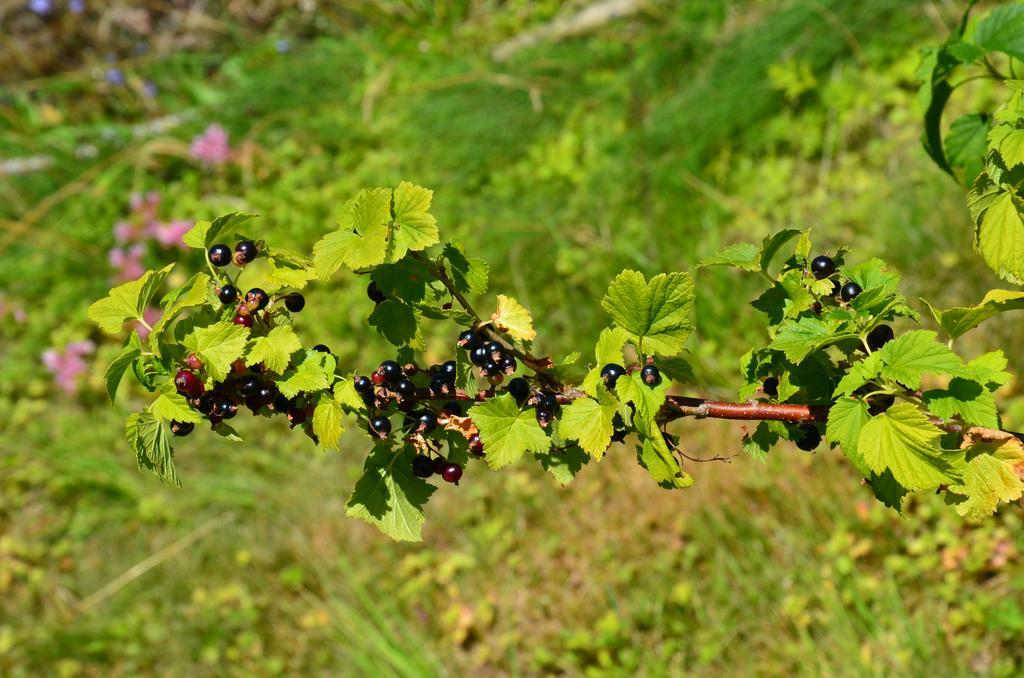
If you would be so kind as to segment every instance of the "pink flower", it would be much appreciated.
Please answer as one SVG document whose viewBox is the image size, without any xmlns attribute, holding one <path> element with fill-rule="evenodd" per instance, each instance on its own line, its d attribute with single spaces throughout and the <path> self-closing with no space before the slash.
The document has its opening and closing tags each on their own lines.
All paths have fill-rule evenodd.
<svg viewBox="0 0 1024 678">
<path fill-rule="evenodd" d="M 207 127 L 205 131 L 193 139 L 190 150 L 191 156 L 206 166 L 215 166 L 223 164 L 230 159 L 231 152 L 228 131 L 216 122 Z"/>
<path fill-rule="evenodd" d="M 71 396 L 79 390 L 79 377 L 88 371 L 88 364 L 84 358 L 95 350 L 95 345 L 90 340 L 69 343 L 62 352 L 51 347 L 42 353 L 41 360 L 46 369 L 51 372 L 58 387 Z"/>
<path fill-rule="evenodd" d="M 193 224 L 191 221 L 178 220 L 167 223 L 159 222 L 153 222 L 149 226 L 146 232 L 164 247 L 178 247 L 182 249 L 187 249 L 182 239 L 186 232 L 190 230 Z"/>
<path fill-rule="evenodd" d="M 136 244 L 128 248 L 120 249 L 116 248 L 111 250 L 108 255 L 111 266 L 117 269 L 117 281 L 124 282 L 134 280 L 141 276 L 145 271 L 142 261 L 144 250 L 142 245 Z"/>
<path fill-rule="evenodd" d="M 143 320 L 152 328 L 162 315 L 162 310 L 154 307 L 148 307 L 143 314 Z M 147 339 L 150 332 L 150 330 L 139 322 L 135 322 L 135 327 L 140 339 L 143 340 Z"/>
<path fill-rule="evenodd" d="M 136 224 L 124 221 L 120 221 L 115 224 L 113 231 L 116 242 L 120 244 L 125 244 L 138 239 L 138 228 Z"/>
</svg>

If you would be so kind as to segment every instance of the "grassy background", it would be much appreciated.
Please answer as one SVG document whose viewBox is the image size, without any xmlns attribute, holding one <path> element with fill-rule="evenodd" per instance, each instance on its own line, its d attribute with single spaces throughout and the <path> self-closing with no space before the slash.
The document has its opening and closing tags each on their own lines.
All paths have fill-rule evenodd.
<svg viewBox="0 0 1024 678">
<path fill-rule="evenodd" d="M 528 464 L 495 474 L 471 465 L 460 488 L 443 487 L 429 507 L 423 545 L 397 545 L 342 513 L 366 443 L 354 435 L 339 454 L 324 455 L 282 427 L 242 422 L 243 446 L 194 434 L 176 449 L 186 489 L 172 492 L 137 472 L 120 436 L 122 418 L 140 396 L 126 389 L 113 411 L 102 401 L 102 363 L 117 347 L 103 343 L 77 397 L 60 394 L 38 362 L 43 349 L 92 336 L 83 309 L 109 287 L 112 225 L 127 214 L 132 192 L 159 191 L 162 218 L 208 218 L 230 208 L 258 212 L 267 240 L 306 251 L 331 225 L 333 211 L 360 188 L 408 179 L 433 188 L 441 228 L 491 262 L 492 289 L 516 295 L 538 318 L 540 349 L 557 356 L 588 346 L 606 321 L 598 302 L 610 277 L 625 266 L 651 273 L 689 268 L 722 245 L 788 226 L 814 227 L 820 246 L 854 245 L 854 257 L 881 256 L 906 275 L 906 291 L 945 304 L 973 302 L 997 282 L 972 252 L 963 191 L 934 167 L 920 148 L 914 73 L 919 48 L 943 39 L 961 9 L 957 2 L 756 0 L 689 3 L 657 1 L 578 38 L 542 43 L 496 64 L 492 48 L 584 3 L 492 1 L 324 3 L 314 12 L 285 2 L 208 4 L 206 16 L 148 6 L 149 24 L 124 20 L 124 7 L 37 17 L 22 8 L 0 9 L 0 27 L 12 38 L 0 46 L 0 161 L 42 155 L 53 160 L 44 170 L 0 176 L 0 300 L 28 311 L 25 322 L 3 319 L 0 335 L 0 673 L 113 675 L 138 673 L 569 674 L 1018 674 L 1024 667 L 1024 536 L 1015 506 L 981 526 L 963 525 L 934 497 L 923 497 L 901 518 L 875 503 L 837 452 L 781 449 L 765 463 L 692 464 L 697 487 L 672 494 L 656 488 L 623 448 L 564 488 Z M 763 322 L 744 304 L 757 294 L 757 280 L 718 269 L 698 274 L 696 364 L 707 394 L 732 396 L 738 357 L 763 335 Z M 328 343 L 347 366 L 371 365 L 386 355 L 363 321 L 371 308 L 360 282 L 343 275 L 309 293 L 303 337 Z M 230 129 L 235 161 L 207 170 L 189 158 L 188 141 L 214 121 Z M 685 447 L 700 456 L 737 451 L 739 425 L 679 423 Z M 963 344 L 968 354 L 1002 346 L 1019 372 L 1024 339 L 1011 318 L 995 320 Z M 965 93 L 964 105 L 998 99 L 981 84 Z M 429 358 L 445 357 L 451 336 L 430 336 Z M 154 249 L 146 255 L 151 268 L 177 255 Z M 124 70 L 124 86 L 104 81 L 110 67 Z M 155 119 L 168 124 L 159 132 L 139 127 Z M 1023 426 L 1016 406 L 1005 423 Z"/>
</svg>

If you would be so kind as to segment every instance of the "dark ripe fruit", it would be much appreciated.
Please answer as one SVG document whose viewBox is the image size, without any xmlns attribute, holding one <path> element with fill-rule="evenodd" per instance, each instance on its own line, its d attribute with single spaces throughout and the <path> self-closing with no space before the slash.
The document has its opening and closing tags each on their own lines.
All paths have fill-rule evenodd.
<svg viewBox="0 0 1024 678">
<path fill-rule="evenodd" d="M 203 365 L 201 361 L 196 354 L 189 354 L 184 361 L 186 365 L 189 369 L 197 371 L 202 369 Z"/>
<path fill-rule="evenodd" d="M 254 397 L 258 395 L 262 385 L 259 379 L 250 376 L 244 379 L 239 386 L 239 393 L 246 398 Z"/>
<path fill-rule="evenodd" d="M 272 403 L 272 408 L 278 412 L 286 412 L 291 406 L 291 401 L 282 394 L 278 394 L 274 399 Z"/>
<path fill-rule="evenodd" d="M 233 362 L 231 366 L 231 370 L 233 374 L 238 375 L 242 375 L 246 373 L 247 367 L 243 359 L 238 359 Z"/>
<path fill-rule="evenodd" d="M 468 449 L 470 453 L 476 456 L 482 456 L 484 453 L 484 446 L 478 434 L 473 434 L 468 441 Z"/>
<path fill-rule="evenodd" d="M 440 367 L 437 373 L 446 379 L 450 383 L 454 383 L 457 375 L 457 366 L 455 360 L 450 360 L 443 363 Z"/>
<path fill-rule="evenodd" d="M 507 388 L 508 391 L 518 403 L 524 402 L 529 398 L 531 389 L 528 382 L 523 377 L 518 377 L 513 379 L 508 383 Z"/>
<path fill-rule="evenodd" d="M 500 363 L 500 367 L 503 373 L 507 375 L 513 374 L 517 368 L 517 362 L 513 355 L 504 355 Z"/>
<path fill-rule="evenodd" d="M 880 395 L 872 397 L 869 401 L 869 414 L 874 416 L 886 411 L 895 403 L 895 396 L 891 395 Z"/>
<path fill-rule="evenodd" d="M 268 405 L 274 402 L 278 395 L 278 391 L 276 386 L 272 385 L 261 385 L 255 396 L 256 399 L 263 404 Z"/>
<path fill-rule="evenodd" d="M 459 466 L 455 464 L 448 464 L 443 470 L 441 474 L 444 481 L 450 483 L 457 485 L 463 474 L 463 469 Z"/>
<path fill-rule="evenodd" d="M 229 247 L 224 244 L 218 244 L 211 247 L 208 252 L 208 258 L 211 264 L 217 267 L 223 267 L 230 263 L 232 258 L 232 253 Z"/>
<path fill-rule="evenodd" d="M 303 423 L 307 420 L 308 416 L 306 412 L 303 408 L 294 408 L 296 409 L 291 409 L 287 412 L 287 416 L 290 426 L 294 427 Z"/>
<path fill-rule="evenodd" d="M 259 251 L 257 246 L 254 242 L 246 240 L 238 243 L 235 248 L 236 260 L 242 263 L 249 263 L 257 257 Z"/>
<path fill-rule="evenodd" d="M 189 435 L 194 430 L 195 426 L 192 422 L 171 421 L 170 426 L 173 435 L 181 437 Z"/>
<path fill-rule="evenodd" d="M 384 376 L 387 382 L 393 383 L 403 377 L 401 366 L 396 362 L 392 360 L 385 360 L 380 365 L 378 369 Z"/>
<path fill-rule="evenodd" d="M 305 305 L 305 300 L 303 295 L 298 293 L 291 293 L 285 299 L 285 306 L 290 312 L 295 313 L 302 311 Z"/>
<path fill-rule="evenodd" d="M 368 286 L 366 291 L 369 298 L 376 304 L 381 303 L 386 300 L 386 296 L 381 291 L 378 287 L 375 281 L 371 281 Z"/>
<path fill-rule="evenodd" d="M 774 398 L 778 396 L 779 379 L 775 377 L 768 377 L 763 383 L 762 389 L 765 394 L 772 398 Z"/>
<path fill-rule="evenodd" d="M 661 382 L 661 377 L 660 372 L 656 366 L 652 365 L 645 365 L 641 370 L 641 377 L 645 384 L 649 386 L 654 386 Z"/>
<path fill-rule="evenodd" d="M 439 456 L 434 458 L 432 462 L 434 472 L 440 475 L 448 465 L 450 463 L 444 458 Z"/>
<path fill-rule="evenodd" d="M 378 386 L 382 385 L 386 382 L 386 377 L 382 371 L 378 369 L 371 374 L 371 380 L 373 385 Z"/>
<path fill-rule="evenodd" d="M 405 375 L 409 377 L 416 375 L 420 371 L 417 365 L 413 363 L 407 363 L 402 366 L 402 370 Z"/>
<path fill-rule="evenodd" d="M 558 399 L 555 393 L 547 392 L 541 395 L 543 405 L 554 412 L 558 412 L 559 404 Z"/>
<path fill-rule="evenodd" d="M 449 393 L 454 385 L 441 375 L 437 374 L 431 378 L 430 385 L 429 387 L 432 393 L 437 394 L 444 394 Z"/>
<path fill-rule="evenodd" d="M 502 373 L 501 372 L 500 362 L 489 360 L 480 367 L 486 376 L 489 376 Z"/>
<path fill-rule="evenodd" d="M 207 415 L 211 413 L 214 401 L 214 397 L 211 392 L 204 393 L 198 398 L 197 409 L 201 414 Z"/>
<path fill-rule="evenodd" d="M 457 401 L 452 400 L 445 403 L 442 408 L 442 412 L 448 415 L 461 416 L 463 411 L 461 404 Z"/>
<path fill-rule="evenodd" d="M 821 255 L 814 258 L 811 262 L 810 267 L 812 272 L 816 279 L 823 279 L 832 275 L 836 269 L 834 260 L 830 257 L 825 255 Z"/>
<path fill-rule="evenodd" d="M 418 416 L 418 427 L 421 432 L 426 433 L 430 433 L 437 427 L 438 423 L 437 417 L 432 411 L 425 411 Z"/>
<path fill-rule="evenodd" d="M 256 414 L 266 403 L 258 398 L 257 396 L 252 396 L 244 399 L 244 404 L 251 410 L 253 414 Z"/>
<path fill-rule="evenodd" d="M 404 377 L 401 378 L 394 384 L 393 389 L 395 393 L 404 398 L 410 398 L 415 396 L 416 388 L 412 381 Z"/>
<path fill-rule="evenodd" d="M 253 326 L 253 317 L 250 315 L 246 315 L 236 314 L 233 320 L 234 325 L 239 325 L 250 328 Z"/>
<path fill-rule="evenodd" d="M 219 289 L 217 295 L 222 304 L 229 305 L 236 303 L 238 299 L 239 293 L 238 289 L 234 285 L 225 285 Z"/>
<path fill-rule="evenodd" d="M 795 442 L 799 449 L 810 452 L 817 448 L 821 441 L 822 437 L 819 429 L 813 425 L 804 425 L 799 430 L 800 437 Z"/>
<path fill-rule="evenodd" d="M 198 397 L 203 393 L 204 389 L 203 384 L 194 373 L 185 370 L 181 370 L 176 373 L 174 381 L 176 389 L 183 394 L 193 398 Z"/>
<path fill-rule="evenodd" d="M 536 408 L 536 417 L 538 422 L 542 427 L 546 427 L 551 421 L 554 415 L 553 410 L 545 405 L 541 405 Z"/>
<path fill-rule="evenodd" d="M 331 352 L 330 348 L 324 344 L 317 344 L 312 347 L 312 350 L 316 351 L 330 354 Z"/>
<path fill-rule="evenodd" d="M 850 302 L 860 295 L 863 291 L 860 285 L 851 281 L 842 286 L 840 293 L 840 298 L 845 302 Z"/>
<path fill-rule="evenodd" d="M 822 304 L 819 302 L 815 302 L 811 305 L 810 309 L 815 315 L 820 315 L 822 311 Z"/>
<path fill-rule="evenodd" d="M 625 368 L 617 364 L 612 363 L 610 364 L 606 364 L 602 369 L 600 375 L 604 383 L 609 389 L 613 389 L 618 379 L 626 374 Z"/>
<path fill-rule="evenodd" d="M 429 478 L 433 473 L 433 462 L 430 457 L 423 455 L 415 455 L 412 466 L 414 475 L 421 478 Z"/>
<path fill-rule="evenodd" d="M 490 341 L 485 344 L 485 347 L 489 355 L 490 359 L 496 362 L 500 362 L 505 354 L 505 348 L 500 342 L 494 341 Z"/>
<path fill-rule="evenodd" d="M 373 386 L 371 379 L 365 376 L 356 376 L 353 381 L 353 388 L 359 393 L 365 394 L 372 392 Z"/>
<path fill-rule="evenodd" d="M 462 348 L 463 348 L 469 352 L 471 352 L 480 345 L 481 341 L 477 333 L 473 330 L 465 330 L 458 336 L 457 345 Z"/>
<path fill-rule="evenodd" d="M 495 372 L 493 373 L 488 373 L 487 378 L 490 384 L 494 386 L 498 386 L 503 382 L 504 376 L 501 372 Z"/>
<path fill-rule="evenodd" d="M 237 413 L 238 406 L 234 401 L 229 398 L 220 398 L 214 400 L 211 415 L 223 419 L 229 419 L 234 417 Z"/>
<path fill-rule="evenodd" d="M 470 354 L 471 363 L 481 368 L 483 365 L 491 360 L 490 354 L 484 346 L 477 346 Z"/>
<path fill-rule="evenodd" d="M 878 350 L 890 341 L 894 340 L 894 331 L 889 325 L 879 325 L 871 330 L 867 337 L 867 344 L 872 351 Z"/>
<path fill-rule="evenodd" d="M 370 431 L 382 438 L 386 438 L 391 433 L 392 427 L 390 420 L 386 417 L 382 416 L 378 416 L 371 419 L 370 424 Z"/>
<path fill-rule="evenodd" d="M 257 310 L 262 310 L 269 304 L 270 298 L 268 294 L 261 288 L 251 288 L 246 294 L 246 301 L 248 305 L 255 306 Z"/>
</svg>

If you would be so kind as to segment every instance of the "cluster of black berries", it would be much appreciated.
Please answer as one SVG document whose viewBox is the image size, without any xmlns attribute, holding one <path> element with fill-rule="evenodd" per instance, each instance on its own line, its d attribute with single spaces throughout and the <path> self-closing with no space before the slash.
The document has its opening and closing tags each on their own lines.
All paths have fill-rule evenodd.
<svg viewBox="0 0 1024 678">
<path fill-rule="evenodd" d="M 627 375 L 627 370 L 621 365 L 614 363 L 609 363 L 604 366 L 600 372 L 600 376 L 604 384 L 610 390 L 614 390 L 617 382 L 621 377 Z M 650 360 L 641 369 L 641 379 L 647 385 L 652 387 L 658 385 L 661 380 L 661 375 L 659 370 Z"/>
<path fill-rule="evenodd" d="M 224 244 L 217 244 L 211 247 L 208 252 L 208 258 L 211 264 L 217 267 L 222 267 L 232 263 L 239 267 L 243 267 L 247 264 L 255 260 L 259 253 L 259 248 L 255 242 L 247 240 L 237 243 L 233 255 L 230 248 Z"/>
<path fill-rule="evenodd" d="M 420 454 L 414 457 L 412 466 L 414 475 L 418 477 L 426 479 L 435 474 L 440 475 L 444 481 L 457 485 L 463 474 L 463 468 L 457 464 L 451 462 L 440 456 L 432 458 L 429 456 Z"/>
<path fill-rule="evenodd" d="M 810 266 L 811 271 L 815 278 L 821 280 L 831 277 L 837 271 L 835 262 L 832 258 L 826 255 L 819 255 L 812 260 Z M 847 303 L 851 302 L 863 292 L 862 287 L 857 283 L 853 281 L 849 281 L 843 284 L 835 280 L 833 291 L 833 296 L 837 296 L 842 302 Z"/>
<path fill-rule="evenodd" d="M 473 365 L 479 368 L 482 375 L 493 385 L 500 385 L 506 375 L 512 375 L 518 367 L 516 359 L 509 350 L 501 343 L 495 340 L 490 340 L 485 336 L 473 330 L 466 330 L 459 335 L 457 345 L 466 350 Z"/>
</svg>

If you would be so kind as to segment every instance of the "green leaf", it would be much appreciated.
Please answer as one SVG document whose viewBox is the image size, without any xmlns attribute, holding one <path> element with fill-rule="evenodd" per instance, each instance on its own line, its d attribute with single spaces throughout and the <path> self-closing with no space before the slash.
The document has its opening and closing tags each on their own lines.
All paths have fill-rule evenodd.
<svg viewBox="0 0 1024 678">
<path fill-rule="evenodd" d="M 266 291 L 272 294 L 283 289 L 302 289 L 311 281 L 317 278 L 317 271 L 310 263 L 295 255 L 279 251 L 272 250 L 268 253 L 268 272 L 266 280 Z"/>
<path fill-rule="evenodd" d="M 851 398 L 841 398 L 830 408 L 826 429 L 826 437 L 829 443 L 839 446 L 844 454 L 861 474 L 868 478 L 871 472 L 858 448 L 858 444 L 862 428 L 871 418 L 868 404 L 862 400 Z"/>
<path fill-rule="evenodd" d="M 958 167 L 964 169 L 964 182 L 971 186 L 983 169 L 987 143 L 986 139 L 989 129 L 989 116 L 979 113 L 962 115 L 954 121 L 945 140 L 945 150 L 949 163 L 954 167 Z"/>
<path fill-rule="evenodd" d="M 973 43 L 987 52 L 1002 52 L 1015 58 L 1024 60 L 1024 5 L 1014 3 L 996 7 L 983 19 L 979 21 L 975 27 L 972 38 Z"/>
<path fill-rule="evenodd" d="M 327 235 L 314 245 L 314 263 L 321 279 L 329 278 L 343 265 L 353 270 L 375 266 L 385 262 L 389 241 L 389 230 L 391 190 L 386 188 L 365 189 L 342 207 L 338 220 L 339 229 Z"/>
<path fill-rule="evenodd" d="M 654 480 L 662 487 L 666 489 L 682 489 L 693 485 L 693 478 L 682 470 L 676 458 L 669 449 L 656 424 L 652 422 L 646 432 L 641 434 L 642 441 L 637 451 L 638 462 L 649 472 Z"/>
<path fill-rule="evenodd" d="M 616 394 L 622 402 L 632 403 L 635 409 L 634 420 L 646 424 L 653 424 L 656 416 L 665 402 L 668 389 L 670 385 L 667 379 L 662 379 L 658 385 L 652 387 L 644 383 L 639 371 L 618 378 L 615 387 Z M 643 427 L 636 425 L 638 430 Z"/>
<path fill-rule="evenodd" d="M 460 292 L 480 295 L 485 293 L 488 287 L 489 266 L 484 260 L 475 258 L 467 258 L 460 244 L 455 242 L 448 242 L 442 252 L 442 256 L 447 262 L 447 269 L 453 282 Z"/>
<path fill-rule="evenodd" d="M 565 485 L 569 484 L 580 470 L 589 462 L 590 456 L 577 446 L 571 446 L 567 449 L 534 454 L 535 458 L 540 462 L 541 466 L 553 476 L 560 484 Z"/>
<path fill-rule="evenodd" d="M 881 474 L 876 474 L 872 473 L 868 480 L 870 486 L 876 498 L 885 505 L 896 510 L 898 513 L 902 513 L 902 505 L 904 497 L 909 493 L 908 489 L 899 484 L 889 470 Z"/>
<path fill-rule="evenodd" d="M 924 402 L 931 413 L 943 419 L 948 419 L 958 416 L 970 425 L 999 429 L 998 412 L 993 394 L 985 389 L 981 383 L 961 378 L 954 378 L 946 389 L 937 389 L 926 391 L 923 395 Z"/>
<path fill-rule="evenodd" d="M 817 318 L 804 316 L 795 322 L 790 322 L 782 326 L 777 333 L 769 348 L 783 352 L 789 360 L 795 363 L 799 363 L 810 353 L 823 345 L 832 338 L 832 332 L 830 328 Z"/>
<path fill-rule="evenodd" d="M 431 275 L 425 262 L 417 259 L 405 259 L 392 264 L 384 264 L 375 268 L 371 276 L 381 293 L 388 299 L 400 300 L 406 303 L 415 303 L 427 299 L 427 284 L 430 279 Z"/>
<path fill-rule="evenodd" d="M 624 362 L 623 348 L 630 335 L 628 331 L 621 327 L 604 328 L 600 334 L 595 349 L 595 365 L 588 373 L 580 386 L 588 395 L 596 396 L 598 386 L 601 382 L 600 372 L 604 365 L 612 363 L 620 364 Z"/>
<path fill-rule="evenodd" d="M 937 341 L 935 332 L 923 330 L 914 330 L 906 333 L 885 345 L 878 353 L 882 362 L 881 376 L 887 379 L 896 381 L 912 389 L 920 388 L 923 374 L 934 374 L 956 376 L 969 376 L 969 372 L 960 358 L 945 345 Z"/>
<path fill-rule="evenodd" d="M 428 212 L 431 203 L 433 192 L 427 189 L 407 182 L 401 182 L 395 191 L 393 199 L 394 213 L 390 242 L 388 261 L 397 261 L 403 258 L 408 251 L 420 251 L 438 243 L 439 235 L 435 218 Z"/>
<path fill-rule="evenodd" d="M 125 437 L 136 455 L 136 460 L 140 470 L 147 469 L 151 471 L 165 484 L 175 487 L 181 487 L 181 482 L 173 464 L 173 452 L 170 444 L 169 431 L 163 422 L 149 412 L 131 413 L 126 420 Z"/>
<path fill-rule="evenodd" d="M 268 370 L 279 374 L 283 373 L 290 363 L 291 355 L 301 349 L 301 342 L 290 326 L 285 325 L 275 327 L 265 336 L 252 338 L 249 343 L 245 359 L 246 365 L 250 366 L 262 363 Z"/>
<path fill-rule="evenodd" d="M 533 341 L 536 337 L 536 331 L 533 326 L 533 322 L 528 310 L 514 298 L 499 294 L 497 298 L 497 308 L 491 319 L 495 326 L 500 330 L 506 332 L 516 340 L 525 341 Z"/>
<path fill-rule="evenodd" d="M 287 372 L 285 379 L 276 383 L 281 394 L 288 398 L 292 398 L 302 392 L 313 392 L 325 389 L 331 386 L 336 365 L 335 360 L 331 354 L 309 350 L 305 355 L 301 363 L 294 369 Z"/>
<path fill-rule="evenodd" d="M 200 249 L 208 249 L 234 233 L 239 225 L 258 216 L 236 212 L 232 212 L 217 218 L 212 221 L 198 221 L 183 237 L 183 241 L 187 246 Z"/>
<path fill-rule="evenodd" d="M 208 374 L 216 381 L 223 381 L 227 376 L 234 361 L 241 357 L 246 345 L 250 329 L 240 325 L 236 325 L 229 321 L 221 321 L 207 327 L 195 328 L 183 341 L 187 349 L 198 356 Z"/>
<path fill-rule="evenodd" d="M 600 460 L 611 443 L 611 438 L 614 431 L 613 419 L 619 407 L 619 403 L 602 385 L 598 385 L 595 399 L 581 397 L 564 409 L 560 420 L 559 433 L 565 440 L 577 440 L 580 447 L 592 457 Z"/>
<path fill-rule="evenodd" d="M 365 412 L 367 408 L 366 404 L 361 394 L 355 390 L 353 378 L 337 381 L 334 387 L 333 394 L 335 401 L 344 408 L 356 412 Z"/>
<path fill-rule="evenodd" d="M 519 460 L 526 451 L 541 453 L 546 452 L 550 446 L 550 441 L 547 435 L 537 422 L 534 411 L 529 408 L 522 412 L 512 396 L 506 393 L 474 406 L 467 413 L 479 429 L 482 442 L 484 443 L 487 463 L 494 469 L 501 468 Z"/>
<path fill-rule="evenodd" d="M 362 519 L 372 524 L 393 539 L 401 541 L 422 541 L 421 531 L 424 520 L 423 508 L 436 488 L 412 474 L 412 459 L 414 455 L 410 448 L 404 448 L 396 453 L 384 444 L 378 444 L 367 458 L 364 467 L 364 473 L 357 483 L 347 506 L 346 515 Z"/>
<path fill-rule="evenodd" d="M 693 329 L 690 318 L 694 302 L 694 289 L 691 275 L 684 273 L 659 274 L 648 282 L 638 271 L 625 270 L 612 281 L 602 302 L 603 307 L 619 326 L 627 330 L 642 352 L 664 355 L 675 355 L 680 351 Z"/>
<path fill-rule="evenodd" d="M 1021 478 L 1024 473 L 1024 450 L 1016 438 L 998 442 L 975 444 L 966 451 L 966 464 L 962 473 L 962 483 L 948 487 L 950 492 L 965 498 L 954 506 L 957 513 L 971 520 L 980 521 L 990 517 L 996 510 L 1000 502 L 1017 501 L 1024 493 L 1024 483 Z"/>
<path fill-rule="evenodd" d="M 404 303 L 392 299 L 388 299 L 383 302 L 377 304 L 366 321 L 392 345 L 398 346 L 418 344 L 417 337 L 418 327 L 416 313 L 412 307 Z"/>
<path fill-rule="evenodd" d="M 863 425 L 858 439 L 857 448 L 868 468 L 881 475 L 888 469 L 898 483 L 909 490 L 920 490 L 933 488 L 941 484 L 950 484 L 958 481 L 955 471 L 938 447 L 938 441 L 942 434 L 917 407 L 909 403 L 896 403 L 886 412 L 875 417 Z"/>
<path fill-rule="evenodd" d="M 798 270 L 790 270 L 779 276 L 775 283 L 770 287 L 758 298 L 751 303 L 753 307 L 765 313 L 768 317 L 771 324 L 776 325 L 782 323 L 784 319 L 797 317 L 800 313 L 810 308 L 815 299 L 804 286 L 803 272 Z"/>
<path fill-rule="evenodd" d="M 331 397 L 325 394 L 321 396 L 314 411 L 312 425 L 314 433 L 318 439 L 320 447 L 327 449 L 338 449 L 339 440 L 344 428 L 341 421 L 342 413 L 341 406 Z"/>
<path fill-rule="evenodd" d="M 879 377 L 882 369 L 882 362 L 880 352 L 875 352 L 868 356 L 863 361 L 852 364 L 845 376 L 841 379 L 834 392 L 834 397 L 848 396 L 858 389 Z"/>
<path fill-rule="evenodd" d="M 109 365 L 105 371 L 104 377 L 107 395 L 110 401 L 114 401 L 118 387 L 126 371 L 141 354 L 141 343 L 137 334 L 132 332 L 125 346 Z"/>
<path fill-rule="evenodd" d="M 948 335 L 952 339 L 956 339 L 978 326 L 983 322 L 1003 312 L 1024 309 L 1024 292 L 1012 290 L 1005 290 L 998 289 L 989 291 L 977 305 L 966 307 L 956 307 L 943 311 L 937 309 L 926 302 L 934 318 Z"/>
<path fill-rule="evenodd" d="M 1011 375 L 1005 371 L 1007 366 L 1007 358 L 1000 349 L 978 357 L 968 363 L 967 368 L 967 377 L 987 386 L 992 390 L 1009 382 Z"/>
<path fill-rule="evenodd" d="M 122 331 L 125 322 L 132 320 L 141 320 L 150 300 L 175 266 L 172 264 L 158 271 L 148 271 L 136 280 L 120 285 L 112 289 L 108 296 L 92 304 L 87 311 L 88 317 L 105 333 L 116 334 Z"/>
<path fill-rule="evenodd" d="M 991 269 L 1000 277 L 1016 284 L 1024 283 L 1024 227 L 1018 202 L 1009 191 L 1005 191 L 993 200 L 981 219 L 977 232 L 977 248 Z"/>
<path fill-rule="evenodd" d="M 175 392 L 164 392 L 149 406 L 148 411 L 157 418 L 168 422 L 175 421 L 194 423 L 201 423 L 203 418 L 200 413 L 191 408 L 184 396 Z"/>
<path fill-rule="evenodd" d="M 202 305 L 208 301 L 211 279 L 206 273 L 196 273 L 185 284 L 166 297 L 162 303 L 164 310 L 160 318 L 154 325 L 148 337 L 148 343 L 151 351 L 157 355 L 161 354 L 160 345 L 164 332 L 182 311 Z"/>
<path fill-rule="evenodd" d="M 785 229 L 778 232 L 771 234 L 763 239 L 761 248 L 759 254 L 759 262 L 761 270 L 767 273 L 772 261 L 783 245 L 802 233 L 798 230 L 792 229 Z"/>
<path fill-rule="evenodd" d="M 784 431 L 784 427 L 780 422 L 768 421 L 760 421 L 752 433 L 746 432 L 742 440 L 742 448 L 745 453 L 760 461 L 765 461 L 772 447 L 777 444 Z"/>
<path fill-rule="evenodd" d="M 726 247 L 711 257 L 704 259 L 698 265 L 702 267 L 726 265 L 752 272 L 760 271 L 760 251 L 756 244 L 748 243 L 737 243 Z"/>
</svg>

